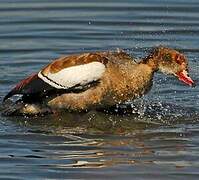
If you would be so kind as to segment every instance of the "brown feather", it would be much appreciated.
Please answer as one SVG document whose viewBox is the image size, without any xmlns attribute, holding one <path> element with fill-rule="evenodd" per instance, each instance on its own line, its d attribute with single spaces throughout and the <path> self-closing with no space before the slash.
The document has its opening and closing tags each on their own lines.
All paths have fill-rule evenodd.
<svg viewBox="0 0 199 180">
<path fill-rule="evenodd" d="M 42 72 L 45 76 L 46 75 L 49 73 L 56 73 L 65 68 L 66 68 L 79 65 L 85 64 L 93 62 L 100 62 L 106 65 L 108 63 L 108 59 L 102 54 L 104 53 L 85 53 L 81 55 L 75 55 L 62 57 L 54 61 L 43 69 Z"/>
</svg>

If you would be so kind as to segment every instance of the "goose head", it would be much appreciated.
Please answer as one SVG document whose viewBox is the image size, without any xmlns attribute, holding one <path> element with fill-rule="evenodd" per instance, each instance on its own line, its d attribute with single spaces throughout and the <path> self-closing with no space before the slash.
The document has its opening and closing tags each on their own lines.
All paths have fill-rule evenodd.
<svg viewBox="0 0 199 180">
<path fill-rule="evenodd" d="M 147 57 L 147 59 L 151 59 L 154 61 L 148 61 L 149 63 L 153 62 L 152 63 L 155 68 L 155 70 L 158 70 L 165 74 L 167 74 L 172 75 L 176 77 L 181 81 L 186 84 L 190 86 L 195 86 L 195 84 L 193 80 L 191 78 L 188 73 L 189 71 L 188 64 L 188 60 L 186 56 L 176 50 L 170 48 L 164 47 L 161 46 L 154 49 L 152 53 Z"/>
</svg>

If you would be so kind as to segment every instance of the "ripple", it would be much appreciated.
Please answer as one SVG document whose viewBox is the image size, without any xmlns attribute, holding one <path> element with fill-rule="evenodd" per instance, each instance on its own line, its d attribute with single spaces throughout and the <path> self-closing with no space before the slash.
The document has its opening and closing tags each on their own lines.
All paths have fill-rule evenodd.
<svg viewBox="0 0 199 180">
<path fill-rule="evenodd" d="M 144 98 L 109 110 L 93 111 L 85 113 L 77 113 L 61 112 L 55 115 L 49 115 L 42 117 L 6 117 L 0 116 L 0 175 L 2 179 L 63 179 L 67 178 L 72 179 L 152 179 L 198 179 L 198 172 L 199 128 L 198 124 L 199 118 L 198 87 L 192 88 L 185 87 L 172 78 L 157 74 L 154 79 L 154 86 L 151 92 Z M 0 100 L 8 92 L 11 87 L 27 75 L 37 71 L 51 60 L 66 54 L 114 49 L 119 47 L 136 56 L 141 57 L 151 48 L 161 44 L 182 50 L 188 56 L 191 67 L 190 73 L 198 83 L 198 61 L 199 51 L 198 44 L 199 16 L 198 12 L 199 4 L 197 0 L 184 1 L 166 0 L 159 2 L 153 0 L 149 2 L 145 0 L 133 1 L 127 0 L 111 1 L 103 0 L 99 2 L 90 0 L 83 1 L 79 0 L 74 2 L 61 0 L 55 2 L 47 0 L 40 1 L 36 0 L 0 0 L 0 41 L 0 69 L 1 73 Z"/>
</svg>

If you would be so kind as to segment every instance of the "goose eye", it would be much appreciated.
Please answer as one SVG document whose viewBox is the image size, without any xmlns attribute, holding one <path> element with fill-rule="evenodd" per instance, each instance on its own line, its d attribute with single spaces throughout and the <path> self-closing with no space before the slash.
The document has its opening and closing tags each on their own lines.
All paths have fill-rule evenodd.
<svg viewBox="0 0 199 180">
<path fill-rule="evenodd" d="M 176 63 L 181 64 L 182 63 L 182 59 L 180 55 L 176 55 L 175 59 Z"/>
<path fill-rule="evenodd" d="M 164 55 L 163 60 L 167 61 L 171 61 L 172 57 L 171 54 L 167 53 L 169 54 Z"/>
</svg>

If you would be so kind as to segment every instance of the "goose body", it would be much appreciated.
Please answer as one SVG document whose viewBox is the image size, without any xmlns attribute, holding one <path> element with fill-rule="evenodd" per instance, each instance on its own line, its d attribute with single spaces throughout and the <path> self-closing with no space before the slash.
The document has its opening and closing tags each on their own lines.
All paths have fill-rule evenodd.
<svg viewBox="0 0 199 180">
<path fill-rule="evenodd" d="M 110 106 L 122 103 L 129 100 L 132 100 L 145 94 L 149 91 L 152 85 L 153 75 L 157 70 L 161 70 L 177 76 L 180 80 L 185 82 L 186 84 L 193 85 L 193 82 L 187 74 L 187 60 L 182 54 L 172 49 L 161 47 L 159 47 L 145 58 L 138 63 L 134 61 L 134 59 L 126 53 L 122 51 L 112 52 L 104 52 L 86 53 L 62 57 L 54 61 L 42 69 L 37 73 L 20 82 L 5 96 L 4 101 L 16 94 L 22 94 L 22 99 L 16 103 L 21 105 L 17 112 L 20 114 L 35 114 L 42 113 L 46 111 L 53 112 L 61 109 L 66 110 L 79 111 Z M 164 60 L 165 56 L 160 53 L 169 54 L 168 60 Z M 170 67 L 166 63 L 170 64 L 173 60 L 175 64 Z"/>
</svg>

